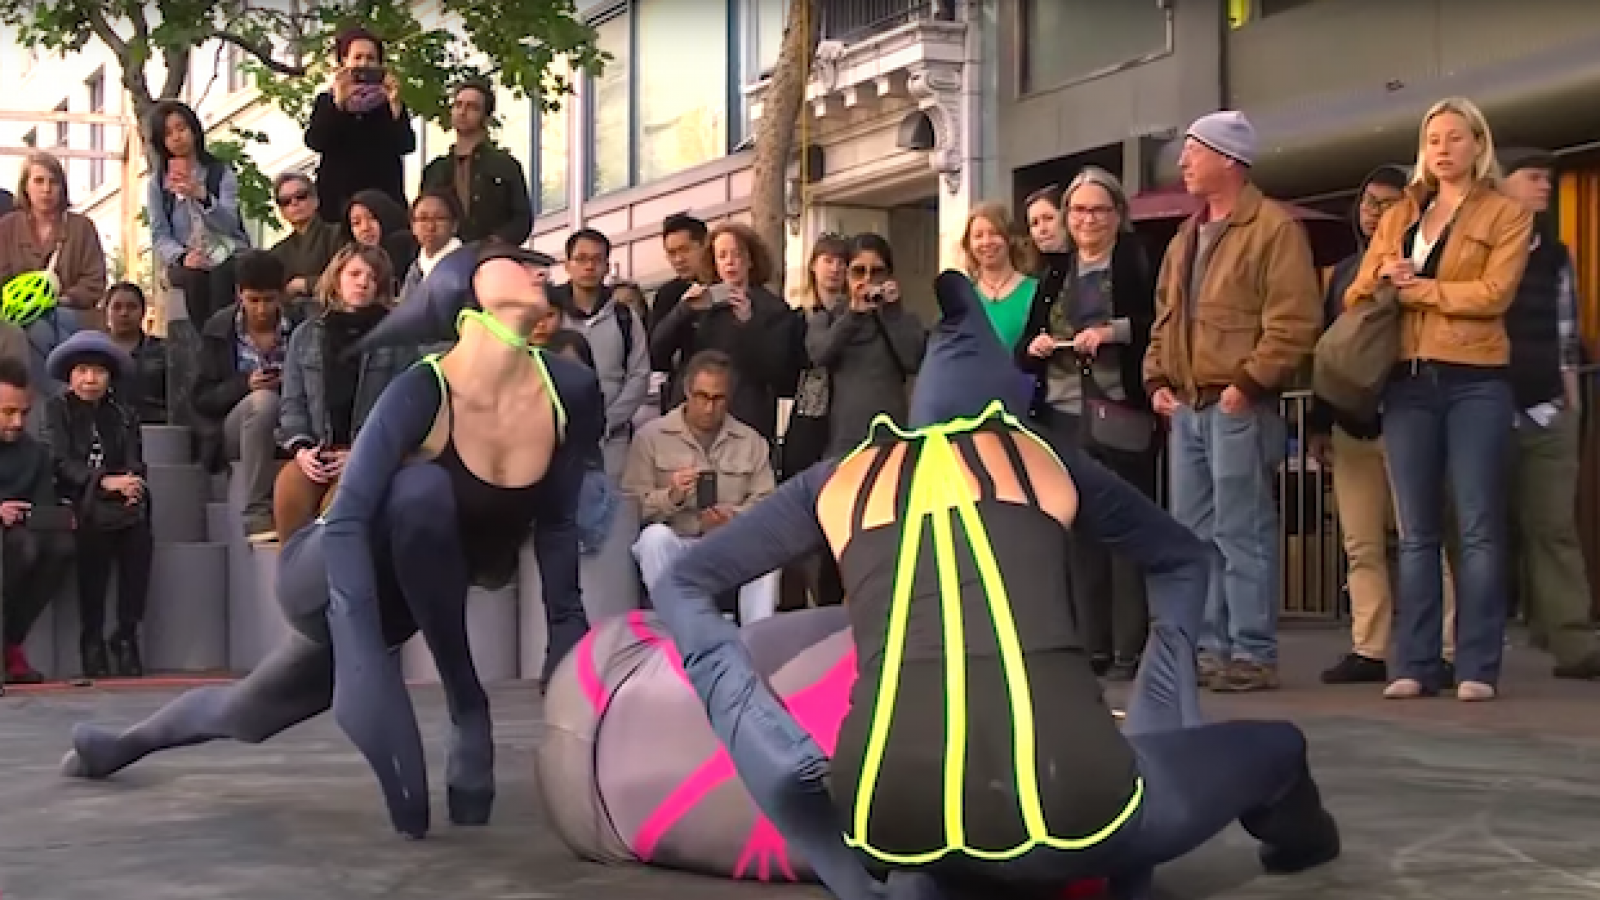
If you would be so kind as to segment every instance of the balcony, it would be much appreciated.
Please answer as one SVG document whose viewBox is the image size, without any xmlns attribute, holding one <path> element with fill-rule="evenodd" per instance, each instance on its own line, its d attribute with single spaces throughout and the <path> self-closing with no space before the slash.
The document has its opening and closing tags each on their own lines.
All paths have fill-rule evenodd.
<svg viewBox="0 0 1600 900">
<path fill-rule="evenodd" d="M 821 0 L 822 40 L 848 44 L 869 36 L 920 21 L 955 22 L 955 0 Z"/>
</svg>

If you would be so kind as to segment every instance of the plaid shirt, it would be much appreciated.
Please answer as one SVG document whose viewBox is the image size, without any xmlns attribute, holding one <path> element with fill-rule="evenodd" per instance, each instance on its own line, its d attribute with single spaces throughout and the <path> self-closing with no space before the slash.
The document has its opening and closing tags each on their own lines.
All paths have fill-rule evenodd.
<svg viewBox="0 0 1600 900">
<path fill-rule="evenodd" d="M 1580 367 L 1582 354 L 1575 273 L 1572 264 L 1564 265 L 1560 276 L 1557 296 L 1560 350 L 1559 355 L 1560 367 L 1563 372 L 1575 371 Z"/>
<path fill-rule="evenodd" d="M 281 370 L 284 365 L 289 337 L 294 329 L 287 316 L 280 317 L 278 332 L 278 339 L 272 348 L 263 351 L 249 340 L 242 307 L 236 314 L 235 323 L 235 344 L 236 372 L 249 373 L 268 368 L 276 368 Z"/>
</svg>

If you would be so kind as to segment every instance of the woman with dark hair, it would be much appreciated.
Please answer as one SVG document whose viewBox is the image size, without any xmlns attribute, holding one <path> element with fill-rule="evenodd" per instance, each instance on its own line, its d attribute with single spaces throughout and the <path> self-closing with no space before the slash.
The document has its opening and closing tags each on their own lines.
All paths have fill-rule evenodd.
<svg viewBox="0 0 1600 900">
<path fill-rule="evenodd" d="M 652 340 L 652 355 L 657 359 L 690 359 L 703 350 L 718 350 L 732 357 L 737 377 L 735 391 L 729 405 L 730 414 L 771 441 L 776 436 L 777 398 L 794 386 L 800 363 L 794 340 L 794 321 L 787 303 L 768 287 L 774 276 L 772 257 L 756 231 L 741 223 L 724 223 L 710 230 L 704 270 L 715 272 L 717 282 L 712 285 L 693 284 L 685 291 L 680 302 L 660 320 Z M 675 386 L 675 402 L 681 402 L 682 384 Z"/>
<path fill-rule="evenodd" d="M 335 64 L 329 89 L 316 96 L 305 135 L 305 146 L 321 155 L 316 186 L 323 218 L 338 223 L 350 199 L 363 190 L 381 191 L 403 210 L 405 201 L 403 157 L 416 151 L 416 135 L 411 122 L 411 115 L 399 97 L 399 83 L 392 70 L 386 68 L 384 45 L 376 35 L 358 26 L 340 31 L 334 45 Z"/>
<path fill-rule="evenodd" d="M 1154 316 L 1154 273 L 1139 238 L 1131 231 L 1126 194 L 1114 175 L 1091 166 L 1075 177 L 1061 197 L 1067 224 L 1066 260 L 1036 295 L 1014 353 L 1018 366 L 1036 377 L 1034 417 L 1057 444 L 1080 447 L 1146 496 L 1155 497 L 1156 465 L 1155 421 L 1142 387 L 1141 368 Z M 1137 568 L 1124 558 L 1113 557 L 1100 542 L 1068 533 L 1074 559 L 1072 592 L 1078 629 L 1095 671 L 1123 681 L 1133 679 L 1145 640 L 1148 615 L 1143 578 Z"/>
<path fill-rule="evenodd" d="M 823 456 L 842 455 L 867 437 L 871 422 L 883 413 L 902 422 L 907 404 L 906 383 L 919 369 L 928 333 L 919 318 L 903 306 L 899 284 L 894 280 L 894 259 L 888 241 L 873 232 L 853 236 L 847 246 L 846 291 L 828 308 L 809 316 L 805 348 L 813 365 L 826 368 L 833 390 L 828 414 L 829 438 Z"/>
<path fill-rule="evenodd" d="M 1034 192 L 1026 198 L 1023 205 L 1024 215 L 1031 239 L 1039 253 L 1059 252 L 1064 249 L 1065 242 L 1063 236 L 1062 223 L 1061 191 L 1057 185 L 1052 184 Z"/>
<path fill-rule="evenodd" d="M 149 494 L 138 419 L 133 410 L 119 402 L 111 390 L 112 383 L 129 377 L 135 361 L 101 332 L 87 331 L 74 334 L 51 353 L 48 363 L 52 376 L 68 384 L 68 390 L 47 403 L 45 438 L 53 453 L 58 487 L 74 504 L 81 628 L 79 648 L 82 674 L 88 678 L 143 675 L 138 633 L 145 611 L 153 553 Z M 108 645 L 104 632 L 106 594 L 113 568 L 117 574 L 117 627 Z"/>
<path fill-rule="evenodd" d="M 410 232 L 417 246 L 417 254 L 411 265 L 403 270 L 396 268 L 397 274 L 404 273 L 397 295 L 401 300 L 417 287 L 439 261 L 463 245 L 457 234 L 462 217 L 460 204 L 453 191 L 438 189 L 427 189 L 412 202 L 410 209 Z"/>
<path fill-rule="evenodd" d="M 595 368 L 593 353 L 587 340 L 581 331 L 570 329 L 558 329 L 549 336 L 543 347 L 547 352 L 579 362 L 591 369 Z"/>
<path fill-rule="evenodd" d="M 133 369 L 114 388 L 122 402 L 136 409 L 141 424 L 165 424 L 168 417 L 168 375 L 165 340 L 145 332 L 144 321 L 148 307 L 146 295 L 138 285 L 130 282 L 119 282 L 109 287 L 102 303 L 108 336 L 133 359 Z"/>
<path fill-rule="evenodd" d="M 192 108 L 174 99 L 157 102 L 146 122 L 146 140 L 152 154 L 152 169 L 147 188 L 147 209 L 154 251 L 173 286 L 182 290 L 189 321 L 199 330 L 213 313 L 234 301 L 234 260 L 238 253 L 250 247 L 239 209 L 237 176 L 229 165 L 206 150 L 204 130 Z"/>
<path fill-rule="evenodd" d="M 419 256 L 419 242 L 413 234 L 405 206 L 392 200 L 389 195 L 377 190 L 363 190 L 349 200 L 343 224 L 348 241 L 361 246 L 379 248 L 388 255 L 396 281 L 389 292 L 398 292 L 400 275 L 409 271 Z"/>
</svg>

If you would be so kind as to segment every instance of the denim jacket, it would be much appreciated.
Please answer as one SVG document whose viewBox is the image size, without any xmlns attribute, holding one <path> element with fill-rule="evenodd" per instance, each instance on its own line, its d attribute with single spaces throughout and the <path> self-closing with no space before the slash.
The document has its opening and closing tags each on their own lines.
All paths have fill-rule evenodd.
<svg viewBox="0 0 1600 900">
<path fill-rule="evenodd" d="M 319 317 L 305 322 L 290 337 L 285 359 L 279 420 L 276 437 L 281 446 L 290 451 L 319 444 L 328 436 L 329 416 L 324 376 L 325 332 L 324 321 Z M 387 386 L 419 358 L 418 350 L 408 347 L 382 347 L 362 355 L 351 432 L 357 434 Z"/>
</svg>

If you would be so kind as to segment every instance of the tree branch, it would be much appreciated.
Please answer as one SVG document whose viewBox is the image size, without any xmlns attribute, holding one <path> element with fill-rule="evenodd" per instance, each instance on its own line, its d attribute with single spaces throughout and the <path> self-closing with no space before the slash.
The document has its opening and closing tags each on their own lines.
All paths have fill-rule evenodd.
<svg viewBox="0 0 1600 900">
<path fill-rule="evenodd" d="M 198 109 L 203 105 L 210 91 L 218 79 L 227 45 L 219 42 L 213 57 L 213 66 L 209 77 L 203 90 L 194 98 L 192 106 Z"/>
<path fill-rule="evenodd" d="M 166 74 L 160 96 L 164 98 L 176 98 L 180 93 L 188 76 L 191 59 L 191 51 L 187 49 L 165 49 L 162 55 L 166 70 Z"/>
<path fill-rule="evenodd" d="M 257 43 L 237 34 L 220 29 L 215 29 L 210 34 L 211 38 L 234 44 L 253 56 L 268 70 L 280 75 L 295 78 L 302 77 L 308 73 L 305 67 L 282 62 L 273 57 L 271 46 Z"/>
<path fill-rule="evenodd" d="M 116 56 L 120 62 L 123 86 L 132 96 L 135 110 L 140 114 L 153 102 L 144 69 L 142 65 L 130 65 L 129 43 L 116 33 L 100 7 L 90 5 L 85 15 L 92 31 Z M 136 9 L 129 12 L 134 24 L 136 33 L 143 22 L 142 15 Z"/>
</svg>

